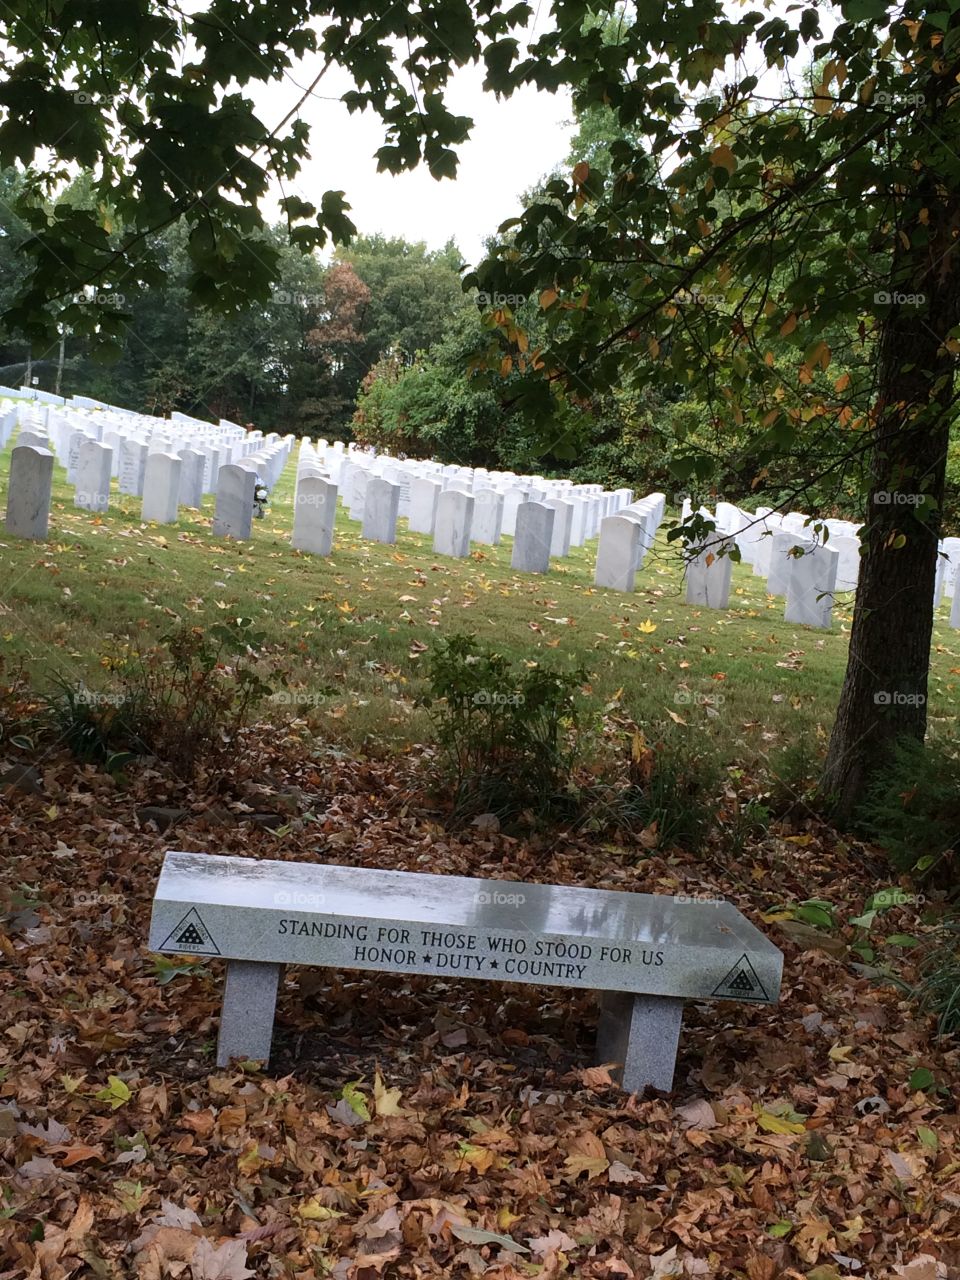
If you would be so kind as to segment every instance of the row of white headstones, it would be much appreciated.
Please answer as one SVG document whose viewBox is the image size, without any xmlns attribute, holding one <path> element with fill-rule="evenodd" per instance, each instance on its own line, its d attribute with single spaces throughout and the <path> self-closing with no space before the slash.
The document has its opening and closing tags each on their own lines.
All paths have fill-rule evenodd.
<svg viewBox="0 0 960 1280">
<path fill-rule="evenodd" d="M 34 405 L 22 400 L 0 404 L 0 449 L 16 434 L 12 452 L 6 522 L 7 532 L 23 538 L 46 539 L 48 529 L 54 460 L 65 468 L 77 508 L 97 513 L 106 511 L 111 503 L 111 480 L 117 479 L 117 493 L 141 498 L 141 520 L 163 524 L 176 523 L 181 508 L 201 508 L 204 496 L 216 495 L 213 529 L 217 535 L 245 539 L 250 537 L 257 477 L 269 486 L 276 482 L 290 454 L 295 438 L 249 431 L 223 420 L 215 425 L 175 412 L 169 420 L 130 412 L 79 397 L 62 405 Z"/>
<path fill-rule="evenodd" d="M 389 455 L 341 448 L 321 440 L 315 444 L 307 438 L 300 445 L 294 497 L 293 547 L 314 554 L 331 554 L 338 501 L 351 519 L 360 522 L 362 539 L 390 545 L 396 542 L 399 520 L 406 519 L 408 531 L 432 537 L 434 554 L 455 558 L 469 557 L 473 545 L 498 546 L 503 536 L 512 537 L 511 567 L 524 572 L 548 573 L 551 558 L 564 558 L 597 535 L 603 519 L 634 507 L 632 490 L 605 491 L 602 486 L 436 463 L 431 461 L 399 460 Z M 663 515 L 663 495 L 660 499 L 653 531 Z"/>
<path fill-rule="evenodd" d="M 599 535 L 594 578 L 596 586 L 630 593 L 664 517 L 665 495 L 657 492 L 635 501 L 631 489 L 607 491 L 598 485 L 391 457 L 342 443 L 304 439 L 300 444 L 296 475 L 292 545 L 306 554 L 331 555 L 338 503 L 360 526 L 365 541 L 395 543 L 399 519 L 406 519 L 408 531 L 431 536 L 435 555 L 468 557 L 472 545 L 498 546 L 503 535 L 513 538 L 511 565 L 520 572 L 547 573 L 551 562 Z M 257 477 L 270 488 L 278 482 L 296 438 L 250 431 L 222 420 L 216 425 L 178 413 L 163 420 L 77 397 L 63 405 L 0 401 L 0 448 L 19 427 L 12 456 L 5 528 L 14 536 L 43 539 L 47 535 L 54 456 L 75 486 L 75 506 L 96 512 L 108 509 L 113 477 L 120 493 L 142 497 L 142 520 L 173 524 L 181 507 L 200 508 L 204 495 L 215 495 L 214 535 L 250 539 Z M 699 508 L 715 529 L 686 564 L 686 599 L 689 604 L 718 609 L 728 608 L 733 564 L 727 552 L 734 544 L 771 595 L 785 597 L 785 620 L 829 629 L 836 595 L 855 590 L 861 557 L 855 523 L 814 519 L 801 512 L 779 513 L 763 507 L 751 512 L 721 501 L 714 512 Z M 945 593 L 952 597 L 951 625 L 960 628 L 960 593 L 954 590 L 960 538 L 942 541 L 935 606 Z M 691 516 L 690 502 L 684 502 L 681 519 Z"/>
<path fill-rule="evenodd" d="M 14 435 L 6 520 L 7 532 L 23 538 L 44 539 L 48 530 L 54 458 L 65 468 L 77 508 L 99 513 L 108 510 L 114 477 L 118 493 L 142 497 L 141 520 L 162 523 L 176 522 L 180 508 L 199 508 L 206 494 L 216 495 L 212 533 L 241 540 L 251 537 L 254 487 L 258 477 L 272 490 L 284 468 L 296 437 L 248 431 L 222 420 L 217 426 L 176 413 L 168 420 L 130 412 L 80 397 L 62 405 L 0 402 L 0 448 Z M 362 522 L 361 535 L 369 541 L 394 542 L 399 515 L 406 518 L 411 531 L 435 534 L 436 554 L 466 556 L 472 541 L 497 545 L 503 532 L 515 537 L 514 566 L 532 572 L 548 572 L 550 556 L 563 556 L 597 535 L 600 520 L 632 503 L 631 490 L 605 491 L 602 487 L 428 462 L 408 462 L 342 443 L 302 441 L 297 476 L 293 545 L 312 554 L 330 555 L 338 498 L 351 517 Z M 325 484 L 300 486 L 300 480 L 317 477 Z M 439 502 L 445 488 L 453 495 Z"/>
<path fill-rule="evenodd" d="M 472 544 L 498 545 L 502 535 L 513 536 L 511 567 L 530 573 L 548 573 L 551 559 L 568 555 L 571 548 L 599 535 L 594 575 L 595 586 L 627 593 L 635 591 L 636 575 L 654 544 L 664 516 L 665 496 L 655 492 L 634 502 L 630 489 L 605 493 L 601 487 L 497 472 L 339 451 L 322 440 L 315 445 L 307 439 L 301 443 L 297 468 L 293 546 L 312 554 L 331 555 L 338 500 L 358 522 L 364 539 L 391 544 L 397 540 L 398 519 L 407 518 L 409 531 L 431 535 L 435 555 L 468 557 Z M 685 564 L 686 601 L 693 606 L 728 609 L 734 560 L 728 554 L 735 545 L 756 576 L 765 577 L 767 594 L 785 597 L 785 620 L 828 630 L 837 593 L 855 590 L 860 559 L 856 524 L 843 520 L 818 521 L 798 511 L 782 515 L 764 507 L 752 513 L 721 501 L 715 514 L 702 507 L 699 512 L 714 528 Z M 693 512 L 688 501 L 680 513 L 685 522 Z M 951 554 L 954 540 L 946 539 L 944 545 Z"/>
<path fill-rule="evenodd" d="M 766 579 L 765 588 L 767 595 L 785 598 L 785 621 L 826 629 L 831 626 L 832 610 L 838 596 L 852 602 L 862 563 L 858 524 L 838 519 L 813 517 L 797 511 L 784 514 L 762 506 L 752 513 L 726 502 L 717 503 L 715 513 L 701 507 L 698 514 L 715 526 L 687 567 L 687 602 L 717 609 L 727 608 L 731 584 L 732 563 L 727 552 L 736 545 L 742 562 L 750 565 L 755 576 Z M 945 596 L 951 597 L 950 626 L 960 630 L 960 591 L 956 590 L 960 555 L 960 538 L 948 537 L 939 542 L 933 608 L 939 608 Z M 692 514 L 691 504 L 684 501 L 680 520 L 687 520 Z"/>
</svg>

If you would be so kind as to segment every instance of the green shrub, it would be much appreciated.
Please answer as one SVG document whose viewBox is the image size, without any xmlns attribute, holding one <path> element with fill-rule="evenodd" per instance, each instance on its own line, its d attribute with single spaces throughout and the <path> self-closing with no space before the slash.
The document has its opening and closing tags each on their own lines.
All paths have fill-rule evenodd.
<svg viewBox="0 0 960 1280">
<path fill-rule="evenodd" d="M 860 832 L 882 848 L 896 869 L 946 882 L 955 871 L 955 853 L 960 842 L 960 761 L 941 748 L 927 747 L 912 739 L 902 739 L 895 747 L 887 764 L 876 774 L 855 814 L 855 825 Z"/>
<path fill-rule="evenodd" d="M 135 648 L 108 662 L 117 682 L 113 690 L 105 692 L 89 690 L 84 683 L 59 678 L 45 701 L 49 728 L 82 760 L 108 764 L 128 755 L 153 755 L 189 775 L 201 761 L 208 770 L 225 764 L 233 750 L 240 730 L 248 723 L 252 711 L 271 688 L 256 670 L 258 637 L 252 633 L 250 620 L 239 618 L 209 629 L 181 626 L 148 649 Z"/>
<path fill-rule="evenodd" d="M 577 691 L 586 678 L 583 670 L 563 671 L 546 664 L 516 663 L 490 646 L 480 646 L 473 635 L 457 635 L 437 641 L 431 652 L 428 669 L 429 691 L 420 702 L 430 710 L 445 776 L 454 786 L 454 810 L 462 815 L 492 812 L 506 819 L 528 809 L 543 816 L 571 807 L 569 784 L 577 750 L 578 709 Z"/>
</svg>

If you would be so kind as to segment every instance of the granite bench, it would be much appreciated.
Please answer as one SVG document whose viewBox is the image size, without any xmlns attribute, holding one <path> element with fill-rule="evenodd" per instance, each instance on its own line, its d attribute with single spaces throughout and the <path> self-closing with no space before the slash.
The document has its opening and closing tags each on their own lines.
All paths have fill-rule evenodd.
<svg viewBox="0 0 960 1280">
<path fill-rule="evenodd" d="M 491 980 L 598 990 L 601 998 L 597 1061 L 618 1064 L 620 1083 L 631 1092 L 649 1085 L 665 1091 L 672 1087 L 684 1000 L 725 999 L 757 1004 L 777 1002 L 783 954 L 728 901 L 710 898 L 685 898 L 330 865 L 167 852 L 154 898 L 149 944 L 153 952 L 224 958 L 227 963 L 217 1054 L 220 1067 L 234 1058 L 269 1060 L 278 980 L 285 964 Z"/>
</svg>

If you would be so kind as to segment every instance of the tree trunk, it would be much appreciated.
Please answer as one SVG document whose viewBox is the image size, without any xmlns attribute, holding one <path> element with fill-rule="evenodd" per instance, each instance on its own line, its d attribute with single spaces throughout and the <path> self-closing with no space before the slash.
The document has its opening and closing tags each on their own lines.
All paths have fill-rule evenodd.
<svg viewBox="0 0 960 1280">
<path fill-rule="evenodd" d="M 32 349 L 28 348 L 26 363 L 26 368 L 24 376 L 24 381 L 23 386 L 32 387 Z"/>
<path fill-rule="evenodd" d="M 819 792 L 840 818 L 850 818 L 872 777 L 899 738 L 925 739 L 926 703 L 941 514 L 954 384 L 954 358 L 943 343 L 957 321 L 960 304 L 954 236 L 960 223 L 960 194 L 935 189 L 935 178 L 929 174 L 917 204 L 937 216 L 937 228 L 919 254 L 902 248 L 895 256 L 890 293 L 924 298 L 919 304 L 893 302 L 881 331 L 869 501 L 847 668 Z"/>
</svg>

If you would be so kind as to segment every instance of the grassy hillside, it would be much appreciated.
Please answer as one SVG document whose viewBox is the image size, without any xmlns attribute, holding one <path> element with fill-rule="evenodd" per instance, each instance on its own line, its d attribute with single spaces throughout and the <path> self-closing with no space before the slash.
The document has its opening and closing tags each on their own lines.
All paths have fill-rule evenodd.
<svg viewBox="0 0 960 1280">
<path fill-rule="evenodd" d="M 212 501 L 174 526 L 141 526 L 139 501 L 114 492 L 110 509 L 102 518 L 75 509 L 63 469 L 56 468 L 50 540 L 43 546 L 0 536 L 0 634 L 7 663 L 21 663 L 41 689 L 56 674 L 106 691 L 110 678 L 104 659 L 139 633 L 144 643 L 169 631 L 178 619 L 203 628 L 232 615 L 250 616 L 268 640 L 269 663 L 286 674 L 291 686 L 269 713 L 307 715 L 331 740 L 366 747 L 421 740 L 429 730 L 414 703 L 423 681 L 424 653 L 438 636 L 470 630 L 516 657 L 585 666 L 597 710 L 609 705 L 644 726 L 682 724 L 715 744 L 723 760 L 748 762 L 804 738 L 822 742 L 831 722 L 846 659 L 850 607 L 836 608 L 831 633 L 784 624 L 782 602 L 768 597 L 748 566 L 735 566 L 730 610 L 722 612 L 690 608 L 683 603 L 681 565 L 664 541 L 648 558 L 633 596 L 597 589 L 591 584 L 595 542 L 555 564 L 547 578 L 512 573 L 509 538 L 462 561 L 435 557 L 425 536 L 401 531 L 395 548 L 363 542 L 358 525 L 340 513 L 333 555 L 327 560 L 298 553 L 290 548 L 294 459 L 290 461 L 265 520 L 256 523 L 250 544 L 227 543 L 211 538 Z M 933 726 L 950 728 L 957 717 L 960 634 L 948 629 L 946 604 L 940 612 L 932 661 L 931 708 Z M 5 506 L 10 447 L 0 457 L 0 504 Z"/>
</svg>

